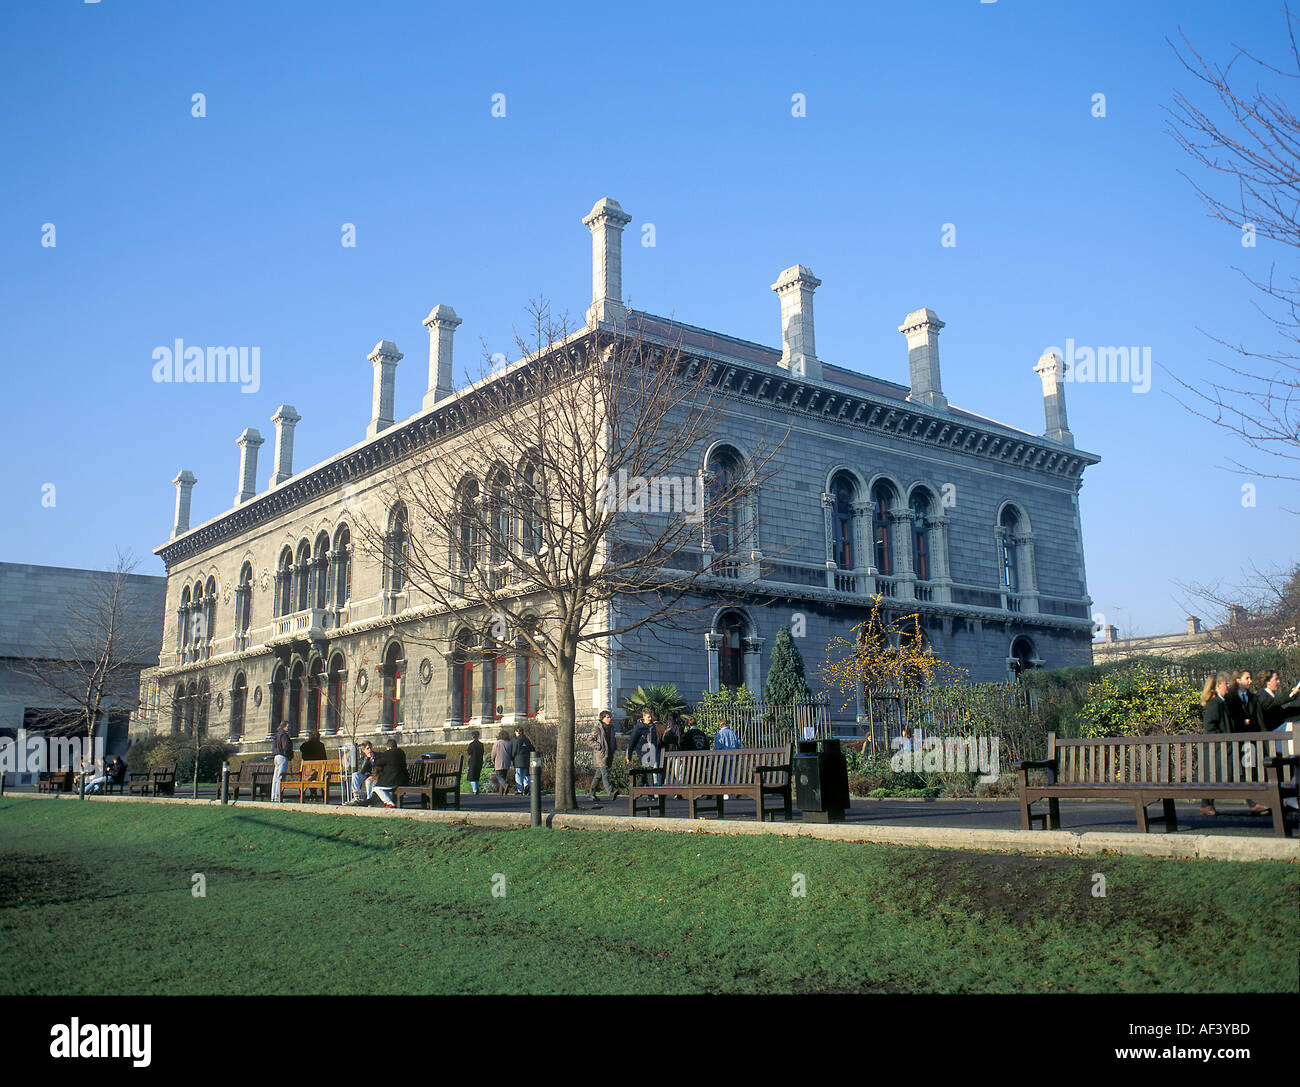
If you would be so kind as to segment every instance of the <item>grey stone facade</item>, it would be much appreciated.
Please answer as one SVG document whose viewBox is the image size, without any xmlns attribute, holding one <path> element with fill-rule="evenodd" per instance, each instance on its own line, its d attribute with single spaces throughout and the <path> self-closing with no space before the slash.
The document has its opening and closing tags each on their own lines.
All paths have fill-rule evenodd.
<svg viewBox="0 0 1300 1087">
<path fill-rule="evenodd" d="M 1100 458 L 1076 449 L 1066 422 L 1061 360 L 1028 352 L 1024 371 L 1042 376 L 1047 435 L 1036 435 L 951 406 L 942 392 L 938 341 L 943 322 L 928 308 L 909 313 L 900 327 L 914 390 L 830 363 L 816 356 L 811 297 L 820 281 L 798 264 L 777 277 L 782 346 L 761 345 L 625 309 L 622 303 L 621 231 L 629 219 L 615 201 L 602 200 L 584 221 L 593 234 L 593 294 L 587 327 L 613 331 L 636 325 L 641 336 L 677 346 L 729 393 L 724 421 L 710 448 L 682 451 L 684 469 L 702 475 L 721 452 L 743 460 L 784 434 L 775 472 L 747 516 L 748 561 L 713 570 L 707 529 L 701 532 L 698 560 L 708 571 L 695 630 L 629 634 L 607 659 L 583 658 L 578 675 L 578 714 L 616 703 L 639 683 L 675 682 L 686 699 L 738 677 L 761 689 L 778 627 L 795 623 L 811 680 L 832 636 L 848 637 L 880 593 L 896 615 L 918 613 L 926 640 L 938 655 L 966 669 L 974 681 L 1003 680 L 1016 667 L 1062 666 L 1091 660 L 1091 617 L 1077 499 L 1084 469 Z M 450 387 L 452 336 L 461 319 L 443 304 L 424 321 L 430 336 L 429 389 L 417 416 L 392 421 L 393 389 L 401 353 L 385 339 L 368 356 L 374 370 L 374 398 L 365 440 L 321 464 L 294 475 L 291 443 L 278 438 L 275 476 L 269 489 L 249 496 L 250 439 L 241 437 L 236 506 L 191 529 L 188 519 L 195 479 L 178 472 L 173 538 L 157 550 L 168 569 L 167 624 L 155 686 L 136 727 L 166 730 L 201 723 L 212 733 L 234 732 L 243 744 L 264 745 L 277 707 L 302 725 L 349 726 L 350 705 L 367 701 L 359 734 L 372 734 L 390 715 L 412 742 L 462 739 L 467 725 L 486 728 L 547 711 L 547 682 L 528 690 L 525 657 L 511 653 L 499 663 L 495 684 L 487 661 L 475 664 L 470 713 L 457 690 L 456 632 L 468 621 L 387 589 L 381 563 L 366 559 L 350 537 L 359 510 L 374 524 L 383 521 L 384 483 L 404 456 L 432 455 L 447 436 L 458 395 Z M 314 686 L 329 692 L 332 672 L 345 692 L 343 720 L 331 721 L 328 696 L 314 709 Z M 375 684 L 400 695 L 395 711 L 376 704 Z M 298 416 L 287 405 L 276 416 L 277 428 Z"/>
</svg>

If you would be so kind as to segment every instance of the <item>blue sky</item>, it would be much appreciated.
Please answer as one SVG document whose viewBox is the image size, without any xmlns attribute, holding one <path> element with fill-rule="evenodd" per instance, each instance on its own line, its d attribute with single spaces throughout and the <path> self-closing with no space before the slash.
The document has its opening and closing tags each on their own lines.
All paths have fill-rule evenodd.
<svg viewBox="0 0 1300 1087">
<path fill-rule="evenodd" d="M 259 489 L 272 471 L 272 412 L 284 401 L 300 411 L 294 465 L 305 468 L 362 439 L 370 410 L 370 348 L 390 338 L 407 354 L 397 377 L 397 417 L 418 411 L 427 375 L 426 313 L 442 301 L 458 310 L 457 362 L 478 368 L 481 344 L 516 358 L 513 330 L 539 293 L 580 320 L 590 297 L 590 236 L 579 220 L 600 196 L 614 196 L 634 218 L 625 236 L 624 292 L 637 307 L 779 347 L 779 306 L 770 286 L 784 267 L 802 262 L 824 281 L 816 296 L 817 353 L 825 361 L 906 383 L 903 315 L 928 305 L 948 324 L 940 339 L 944 389 L 952 403 L 1038 434 L 1044 419 L 1035 362 L 1048 345 L 1139 345 L 1188 381 L 1212 375 L 1210 333 L 1264 347 L 1274 345 L 1235 267 L 1294 269 L 1293 254 L 1265 241 L 1245 250 L 1238 231 L 1209 219 L 1186 180 L 1161 107 L 1194 86 L 1165 41 L 1181 29 L 1207 54 L 1226 61 L 1234 41 L 1280 60 L 1281 5 L 957 0 L 910 4 L 475 5 L 46 0 L 0 13 L 0 248 L 0 341 L 6 349 L 3 561 L 110 567 L 118 545 L 143 557 L 139 572 L 164 572 L 151 550 L 167 540 L 179 468 L 196 473 L 193 524 L 230 508 L 236 488 L 238 434 L 249 425 L 264 433 Z M 1177 406 L 1159 370 L 1145 395 L 1118 384 L 1068 385 L 1069 420 L 1079 446 L 1104 457 L 1086 476 L 1081 497 L 1090 592 L 1106 620 L 1138 635 L 1182 627 L 1176 581 L 1235 577 L 1246 565 L 1294 562 L 1296 487 L 1219 468 L 1246 450 Z M 192 345 L 260 345 L 262 388 L 154 383 L 152 351 L 179 338 Z M 340 245 L 342 223 L 356 224 L 356 247 Z M 638 245 L 643 223 L 655 224 L 655 247 Z M 1257 484 L 1257 506 L 1242 507 L 1245 481 Z M 805 95 L 807 116 L 792 117 L 792 94 Z M 206 117 L 192 117 L 193 94 L 206 95 Z M 492 117 L 492 95 L 505 94 L 506 117 Z M 955 225 L 956 246 L 940 245 L 944 223 Z M 1106 117 L 1091 116 L 1095 93 L 1105 94 Z"/>
</svg>

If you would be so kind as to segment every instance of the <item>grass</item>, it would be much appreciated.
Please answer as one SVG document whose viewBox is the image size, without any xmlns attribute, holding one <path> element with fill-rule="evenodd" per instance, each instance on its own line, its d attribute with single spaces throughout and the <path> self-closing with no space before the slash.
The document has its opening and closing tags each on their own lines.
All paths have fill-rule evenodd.
<svg viewBox="0 0 1300 1087">
<path fill-rule="evenodd" d="M 497 829 L 256 809 L 0 799 L 0 991 L 7 994 L 1021 992 L 1297 992 L 1300 943 L 1300 865 L 988 854 L 762 837 Z M 1094 872 L 1105 875 L 1107 895 L 1093 897 Z M 196 872 L 206 879 L 206 898 L 191 894 Z M 804 877 L 806 897 L 792 895 L 796 872 Z M 496 875 L 504 876 L 505 897 L 492 896 Z"/>
</svg>

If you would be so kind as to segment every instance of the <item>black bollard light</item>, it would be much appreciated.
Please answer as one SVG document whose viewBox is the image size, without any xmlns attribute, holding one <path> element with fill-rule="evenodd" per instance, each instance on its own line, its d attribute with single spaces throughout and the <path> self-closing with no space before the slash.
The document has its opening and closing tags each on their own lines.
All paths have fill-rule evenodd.
<svg viewBox="0 0 1300 1087">
<path fill-rule="evenodd" d="M 541 825 L 541 774 L 542 760 L 535 751 L 530 754 L 529 766 L 530 774 L 530 785 L 529 792 L 531 819 L 531 825 L 536 827 Z"/>
<path fill-rule="evenodd" d="M 224 805 L 228 803 L 228 795 L 230 772 L 228 761 L 223 761 L 222 768 L 220 799 L 220 803 Z"/>
</svg>

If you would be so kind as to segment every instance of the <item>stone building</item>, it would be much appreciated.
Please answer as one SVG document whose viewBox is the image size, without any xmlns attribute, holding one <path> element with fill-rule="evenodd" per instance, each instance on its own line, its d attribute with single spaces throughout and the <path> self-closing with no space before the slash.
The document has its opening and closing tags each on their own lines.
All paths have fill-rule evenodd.
<svg viewBox="0 0 1300 1087">
<path fill-rule="evenodd" d="M 1100 458 L 1076 449 L 1066 418 L 1063 361 L 1054 353 L 1037 359 L 1047 425 L 1038 435 L 950 405 L 942 391 L 938 315 L 923 307 L 902 320 L 911 383 L 900 386 L 821 359 L 816 355 L 813 296 L 820 282 L 807 267 L 793 265 L 776 278 L 781 344 L 775 348 L 638 312 L 640 335 L 668 343 L 706 367 L 728 393 L 724 423 L 709 447 L 685 452 L 702 476 L 742 465 L 774 421 L 788 430 L 776 480 L 729 529 L 706 519 L 697 559 L 704 571 L 698 629 L 654 639 L 628 634 L 608 657 L 579 659 L 578 713 L 616 704 L 638 684 L 673 681 L 688 700 L 724 685 L 761 689 L 778 627 L 792 625 L 812 675 L 832 635 L 849 636 L 879 593 L 896 613 L 919 615 L 919 637 L 978 681 L 1001 680 L 1021 669 L 1089 662 L 1091 623 L 1078 504 L 1083 469 Z M 368 355 L 373 371 L 372 415 L 363 440 L 316 466 L 295 471 L 292 444 L 299 414 L 287 403 L 274 413 L 275 443 L 269 486 L 258 490 L 259 430 L 240 434 L 237 490 L 230 508 L 196 526 L 190 523 L 195 476 L 177 473 L 173 535 L 157 552 L 166 564 L 168 621 L 156 681 L 138 728 L 206 730 L 251 745 L 264 744 L 278 719 L 324 731 L 399 727 L 410 742 L 455 740 L 468 727 L 548 717 L 549 684 L 527 652 L 508 636 L 490 651 L 469 624 L 421 604 L 398 561 L 367 559 L 356 543 L 356 516 L 389 526 L 384 556 L 402 554 L 409 528 L 403 511 L 382 508 L 386 474 L 401 457 L 437 449 L 463 391 L 452 388 L 452 351 L 459 315 L 442 303 L 424 320 L 431 342 L 423 410 L 403 421 L 394 419 L 395 372 L 404 355 L 387 339 Z M 624 329 L 621 234 L 631 217 L 606 198 L 583 221 L 593 236 L 593 294 L 586 331 Z M 737 542 L 709 537 L 718 531 L 744 534 L 744 562 L 714 563 L 711 557 Z M 855 723 L 851 705 L 838 723 Z"/>
</svg>

